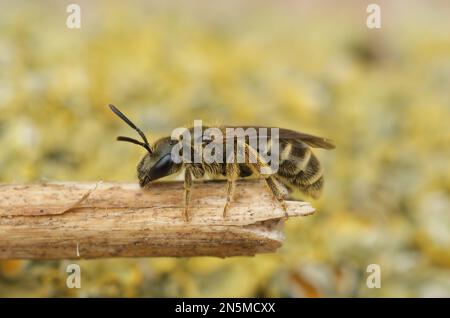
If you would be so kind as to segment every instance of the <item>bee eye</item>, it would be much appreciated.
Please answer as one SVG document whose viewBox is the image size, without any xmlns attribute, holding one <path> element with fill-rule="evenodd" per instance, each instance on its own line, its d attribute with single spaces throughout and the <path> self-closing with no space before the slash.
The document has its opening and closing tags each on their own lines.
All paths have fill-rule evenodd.
<svg viewBox="0 0 450 318">
<path fill-rule="evenodd" d="M 151 167 L 150 171 L 147 172 L 147 176 L 150 181 L 156 180 L 160 178 L 164 177 L 170 174 L 171 169 L 174 163 L 171 158 L 171 154 L 166 154 L 160 159 Z"/>
</svg>

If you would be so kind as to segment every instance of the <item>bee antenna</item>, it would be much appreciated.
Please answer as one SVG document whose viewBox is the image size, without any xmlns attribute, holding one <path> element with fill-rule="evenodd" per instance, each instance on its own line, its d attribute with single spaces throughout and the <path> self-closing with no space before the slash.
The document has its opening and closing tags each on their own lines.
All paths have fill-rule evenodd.
<svg viewBox="0 0 450 318">
<path fill-rule="evenodd" d="M 140 135 L 144 142 L 145 147 L 151 154 L 151 148 L 149 143 L 144 133 L 137 126 L 112 104 L 109 104 L 110 109 L 119 117 L 132 128 L 137 131 L 139 135 Z M 136 140 L 126 137 L 122 137 L 127 139 L 121 139 L 121 141 L 127 141 L 129 142 L 136 143 L 130 140 L 132 140 L 136 141 Z"/>
<path fill-rule="evenodd" d="M 152 152 L 151 148 L 146 144 L 135 139 L 128 137 L 124 136 L 120 136 L 116 138 L 119 141 L 129 142 L 134 144 L 139 145 L 143 147 L 151 154 Z"/>
</svg>

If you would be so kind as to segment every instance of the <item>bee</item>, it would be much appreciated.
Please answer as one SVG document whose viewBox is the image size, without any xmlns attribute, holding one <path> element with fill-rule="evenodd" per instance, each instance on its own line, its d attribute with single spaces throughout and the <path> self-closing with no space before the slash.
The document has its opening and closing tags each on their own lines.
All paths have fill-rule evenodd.
<svg viewBox="0 0 450 318">
<path fill-rule="evenodd" d="M 172 150 L 181 140 L 175 140 L 170 137 L 163 137 L 151 145 L 143 132 L 129 119 L 113 105 L 109 105 L 110 109 L 120 118 L 140 135 L 142 141 L 123 136 L 116 137 L 118 141 L 129 142 L 145 148 L 147 152 L 137 166 L 137 173 L 140 187 L 147 188 L 154 181 L 167 176 L 177 174 L 184 170 L 184 205 L 183 216 L 185 220 L 189 222 L 189 205 L 193 178 L 200 179 L 206 176 L 214 178 L 227 178 L 227 196 L 223 211 L 224 219 L 235 194 L 235 183 L 237 179 L 253 176 L 263 177 L 267 185 L 287 215 L 285 201 L 289 192 L 296 189 L 313 198 L 319 198 L 324 184 L 323 168 L 311 148 L 335 149 L 331 140 L 283 128 L 278 128 L 279 134 L 279 166 L 276 173 L 262 173 L 262 168 L 268 168 L 267 162 L 260 157 L 258 148 L 251 147 L 249 138 L 246 138 L 242 146 L 246 156 L 246 162 L 240 163 L 227 161 L 207 163 L 203 161 L 199 163 L 185 162 L 175 162 L 172 157 Z M 204 147 L 212 142 L 216 142 L 208 136 L 202 134 L 201 147 Z M 269 147 L 271 144 L 271 136 L 263 135 L 260 129 L 257 138 L 269 137 Z M 236 126 L 221 126 L 219 130 L 224 131 L 228 128 L 236 128 Z M 252 153 L 257 158 L 253 163 L 248 159 Z M 242 129 L 255 128 L 261 128 L 252 126 L 241 126 Z M 195 131 L 194 127 L 187 129 L 191 132 Z M 208 127 L 203 127 L 201 132 L 205 132 Z M 223 143 L 227 138 L 217 141 Z M 196 151 L 194 146 L 192 152 Z"/>
</svg>

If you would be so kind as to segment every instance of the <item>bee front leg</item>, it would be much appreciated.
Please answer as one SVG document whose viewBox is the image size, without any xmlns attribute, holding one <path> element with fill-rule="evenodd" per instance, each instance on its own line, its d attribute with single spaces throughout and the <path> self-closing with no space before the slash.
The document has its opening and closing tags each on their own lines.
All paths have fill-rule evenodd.
<svg viewBox="0 0 450 318">
<path fill-rule="evenodd" d="M 184 202 L 184 209 L 183 216 L 186 222 L 189 222 L 189 210 L 188 212 L 189 207 L 191 191 L 192 183 L 192 176 L 191 169 L 190 167 L 186 167 L 185 171 L 184 180 L 184 187 L 185 191 Z"/>
<path fill-rule="evenodd" d="M 239 174 L 239 168 L 237 164 L 233 163 L 234 164 L 228 164 L 226 165 L 227 187 L 227 198 L 226 203 L 223 210 L 223 218 L 226 218 L 229 207 L 234 197 L 236 180 Z"/>
</svg>

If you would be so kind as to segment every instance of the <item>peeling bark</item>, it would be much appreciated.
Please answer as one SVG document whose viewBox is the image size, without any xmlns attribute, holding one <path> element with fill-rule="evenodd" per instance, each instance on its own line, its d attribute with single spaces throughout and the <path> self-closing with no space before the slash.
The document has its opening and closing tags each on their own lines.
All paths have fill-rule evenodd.
<svg viewBox="0 0 450 318">
<path fill-rule="evenodd" d="M 182 217 L 183 203 L 183 185 L 178 182 L 153 183 L 150 189 L 142 190 L 137 184 L 123 183 L 60 183 L 17 185 L 0 185 L 0 259 L 65 259 L 115 257 L 174 256 L 215 256 L 222 257 L 274 252 L 281 246 L 283 239 L 284 212 L 269 192 L 263 180 L 239 180 L 236 186 L 236 197 L 230 208 L 226 220 L 221 217 L 226 198 L 226 183 L 221 181 L 195 182 L 193 188 L 190 208 L 191 220 L 186 223 Z M 289 217 L 313 214 L 314 210 L 307 202 L 287 201 Z"/>
</svg>

